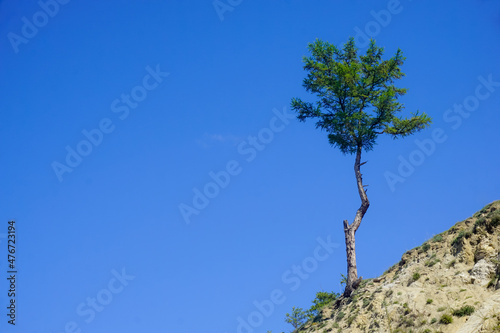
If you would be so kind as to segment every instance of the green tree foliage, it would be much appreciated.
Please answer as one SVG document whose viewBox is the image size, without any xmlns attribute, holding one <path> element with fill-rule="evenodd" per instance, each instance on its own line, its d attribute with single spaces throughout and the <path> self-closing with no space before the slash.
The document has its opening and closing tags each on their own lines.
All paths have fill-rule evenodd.
<svg viewBox="0 0 500 333">
<path fill-rule="evenodd" d="M 340 285 L 345 287 L 347 284 L 347 277 L 343 274 L 341 272 L 340 276 L 341 275 Z"/>
<path fill-rule="evenodd" d="M 302 325 L 303 325 L 308 316 L 307 316 L 306 312 L 304 312 L 302 308 L 298 307 L 300 308 L 293 307 L 292 309 L 292 313 L 291 314 L 287 313 L 285 318 L 285 322 L 289 323 L 296 329 Z"/>
<path fill-rule="evenodd" d="M 313 303 L 312 307 L 307 311 L 308 317 L 313 318 L 318 315 L 320 310 L 327 305 L 332 302 L 336 300 L 339 296 L 339 294 L 335 293 L 321 292 L 317 292 L 316 294 L 316 298 L 312 301 Z"/>
<path fill-rule="evenodd" d="M 372 149 L 379 134 L 385 133 L 395 137 L 403 137 L 414 133 L 424 128 L 430 124 L 431 120 L 425 113 L 420 114 L 416 112 L 410 118 L 401 118 L 396 115 L 404 109 L 404 105 L 398 102 L 398 98 L 406 93 L 407 89 L 395 87 L 394 81 L 401 78 L 405 75 L 400 69 L 405 59 L 400 48 L 393 57 L 388 60 L 382 60 L 383 48 L 376 46 L 372 39 L 365 55 L 358 55 L 358 50 L 355 45 L 354 38 L 350 38 L 341 50 L 334 45 L 318 40 L 309 45 L 310 57 L 304 57 L 304 69 L 309 73 L 302 83 L 306 90 L 316 95 L 320 99 L 315 103 L 305 102 L 297 98 L 292 99 L 292 109 L 298 112 L 299 120 L 304 121 L 308 118 L 317 118 L 316 127 L 327 131 L 329 142 L 345 154 L 354 154 L 360 147 L 367 151 Z"/>
</svg>

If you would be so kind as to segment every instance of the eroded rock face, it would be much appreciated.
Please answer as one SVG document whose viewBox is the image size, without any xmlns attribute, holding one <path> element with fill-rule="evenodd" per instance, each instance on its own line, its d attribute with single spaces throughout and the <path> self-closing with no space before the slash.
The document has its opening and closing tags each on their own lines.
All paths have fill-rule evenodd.
<svg viewBox="0 0 500 333">
<path fill-rule="evenodd" d="M 475 284 L 486 285 L 494 274 L 496 269 L 494 264 L 484 259 L 481 259 L 474 265 L 470 273 L 471 277 L 471 282 Z"/>
<path fill-rule="evenodd" d="M 480 261 L 482 259 L 490 259 L 496 257 L 498 252 L 494 245 L 492 241 L 491 241 L 486 238 L 483 238 L 480 240 L 474 255 L 474 258 L 476 262 Z"/>
<path fill-rule="evenodd" d="M 321 310 L 321 314 L 293 333 L 334 333 L 338 332 L 351 333 L 424 332 L 461 333 L 490 333 L 499 326 L 500 292 L 500 200 L 484 207 L 484 208 L 469 219 L 456 223 L 451 229 L 436 236 L 419 246 L 404 253 L 400 262 L 393 266 L 378 278 L 363 280 L 350 299 L 341 297 Z M 465 306 L 472 307 L 473 312 L 463 316 L 453 314 Z M 453 321 L 444 325 L 440 320 L 443 315 L 451 316 Z"/>
</svg>

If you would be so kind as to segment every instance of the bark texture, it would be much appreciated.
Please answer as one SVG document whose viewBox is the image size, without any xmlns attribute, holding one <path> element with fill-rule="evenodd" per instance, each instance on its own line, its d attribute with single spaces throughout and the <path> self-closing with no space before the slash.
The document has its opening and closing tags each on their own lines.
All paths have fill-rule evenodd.
<svg viewBox="0 0 500 333">
<path fill-rule="evenodd" d="M 344 292 L 344 296 L 349 297 L 351 294 L 359 285 L 361 278 L 358 279 L 356 262 L 355 239 L 355 234 L 360 225 L 363 218 L 370 204 L 366 192 L 365 187 L 363 184 L 362 175 L 359 168 L 365 163 L 361 163 L 361 157 L 362 147 L 358 145 L 354 167 L 354 168 L 358 190 L 361 201 L 361 206 L 357 211 L 353 223 L 351 224 L 346 220 L 343 221 L 345 237 L 347 260 L 347 278 L 346 287 Z"/>
</svg>

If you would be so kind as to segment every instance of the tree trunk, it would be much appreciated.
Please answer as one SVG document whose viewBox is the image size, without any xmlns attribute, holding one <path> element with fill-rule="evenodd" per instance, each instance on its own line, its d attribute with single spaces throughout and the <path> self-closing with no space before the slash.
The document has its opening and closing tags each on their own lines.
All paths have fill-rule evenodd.
<svg viewBox="0 0 500 333">
<path fill-rule="evenodd" d="M 356 154 L 356 158 L 354 168 L 358 190 L 361 201 L 361 207 L 357 210 L 354 221 L 350 226 L 347 220 L 343 221 L 345 237 L 347 260 L 347 278 L 346 287 L 344 292 L 344 296 L 349 297 L 359 284 L 361 278 L 358 279 L 356 262 L 355 241 L 355 234 L 370 204 L 365 191 L 362 180 L 362 175 L 359 168 L 365 163 L 361 163 L 361 156 L 362 148 L 358 146 Z"/>
</svg>

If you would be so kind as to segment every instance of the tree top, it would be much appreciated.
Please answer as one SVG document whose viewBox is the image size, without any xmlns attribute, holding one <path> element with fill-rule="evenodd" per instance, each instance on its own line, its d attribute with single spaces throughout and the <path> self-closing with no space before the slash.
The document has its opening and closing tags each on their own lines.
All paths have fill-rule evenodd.
<svg viewBox="0 0 500 333">
<path fill-rule="evenodd" d="M 432 119 L 424 113 L 415 112 L 405 119 L 396 115 L 404 110 L 404 105 L 398 102 L 398 97 L 405 95 L 408 89 L 395 87 L 394 82 L 406 75 L 399 69 L 405 60 L 399 48 L 393 57 L 387 60 L 382 59 L 384 49 L 377 46 L 372 38 L 365 55 L 359 55 L 352 36 L 341 50 L 331 43 L 318 40 L 308 45 L 311 56 L 303 58 L 304 68 L 308 73 L 303 82 L 305 89 L 318 97 L 316 103 L 306 102 L 294 97 L 291 104 L 292 109 L 298 112 L 298 119 L 304 121 L 308 118 L 317 118 L 316 127 L 328 132 L 329 142 L 340 149 L 343 154 L 351 154 L 363 149 L 367 151 L 372 150 L 379 134 L 388 134 L 395 138 L 407 136 L 419 131 L 430 125 Z"/>
</svg>

